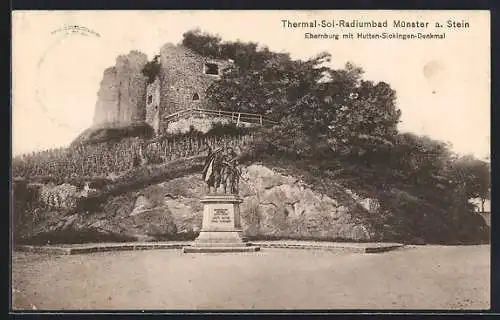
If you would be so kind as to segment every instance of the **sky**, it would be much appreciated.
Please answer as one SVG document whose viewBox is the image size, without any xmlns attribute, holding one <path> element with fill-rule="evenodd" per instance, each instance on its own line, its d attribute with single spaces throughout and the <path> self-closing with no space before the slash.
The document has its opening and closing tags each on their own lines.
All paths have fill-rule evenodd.
<svg viewBox="0 0 500 320">
<path fill-rule="evenodd" d="M 470 154 L 483 159 L 490 155 L 490 22 L 489 11 L 236 11 L 186 11 L 14 11 L 12 18 L 12 84 L 12 143 L 14 155 L 26 152 L 68 145 L 76 136 L 91 125 L 100 83 L 104 69 L 114 65 L 117 56 L 135 50 L 143 51 L 151 59 L 165 42 L 180 43 L 184 32 L 198 27 L 203 31 L 219 35 L 224 40 L 253 41 L 279 52 L 289 52 L 294 59 L 306 59 L 324 51 L 331 52 L 332 58 L 331 67 L 342 68 L 348 61 L 363 68 L 365 80 L 388 82 L 397 93 L 397 106 L 402 112 L 400 131 L 406 131 L 449 142 L 456 153 Z M 388 28 L 283 28 L 283 19 L 292 21 L 333 20 L 388 21 Z M 368 33 L 397 32 L 401 34 L 418 33 L 446 33 L 445 39 L 342 39 L 342 33 Z M 429 28 L 392 28 L 393 20 L 429 22 Z M 339 34 L 341 39 L 305 39 L 305 32 Z M 446 25 L 447 20 L 468 22 L 468 28 L 435 28 L 435 22 Z M 73 33 L 57 31 L 66 26 L 78 26 L 80 31 Z"/>
</svg>

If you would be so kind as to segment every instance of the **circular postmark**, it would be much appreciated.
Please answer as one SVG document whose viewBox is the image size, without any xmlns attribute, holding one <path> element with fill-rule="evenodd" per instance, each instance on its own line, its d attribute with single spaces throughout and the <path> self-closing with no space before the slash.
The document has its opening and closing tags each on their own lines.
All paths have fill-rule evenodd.
<svg viewBox="0 0 500 320">
<path fill-rule="evenodd" d="M 102 50 L 101 35 L 87 27 L 76 25 L 65 25 L 50 32 L 50 37 L 53 39 L 42 53 L 36 64 L 35 98 L 38 105 L 49 120 L 55 125 L 71 131 L 81 131 L 81 127 L 78 123 L 79 119 L 79 113 L 86 102 L 80 100 L 82 89 L 96 84 L 88 83 L 89 80 L 95 81 L 84 74 L 78 75 L 98 59 L 100 48 Z M 93 95 L 98 93 L 93 91 Z"/>
<path fill-rule="evenodd" d="M 100 34 L 86 27 L 77 25 L 66 25 L 64 26 L 59 28 L 51 32 L 52 36 L 53 35 L 64 33 L 64 35 L 68 36 L 69 35 L 73 35 L 77 34 L 83 36 L 90 36 L 101 37 Z"/>
</svg>

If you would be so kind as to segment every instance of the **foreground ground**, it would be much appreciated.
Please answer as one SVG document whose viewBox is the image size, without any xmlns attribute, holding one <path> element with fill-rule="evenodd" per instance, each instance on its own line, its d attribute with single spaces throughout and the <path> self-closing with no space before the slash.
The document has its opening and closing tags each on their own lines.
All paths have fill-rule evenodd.
<svg viewBox="0 0 500 320">
<path fill-rule="evenodd" d="M 265 249 L 256 253 L 220 254 L 184 254 L 179 250 L 161 250 L 53 256 L 29 253 L 14 253 L 12 271 L 14 309 L 172 309 L 488 309 L 490 298 L 490 246 L 415 246 L 384 253 L 368 254 L 323 251 L 319 250 Z"/>
</svg>

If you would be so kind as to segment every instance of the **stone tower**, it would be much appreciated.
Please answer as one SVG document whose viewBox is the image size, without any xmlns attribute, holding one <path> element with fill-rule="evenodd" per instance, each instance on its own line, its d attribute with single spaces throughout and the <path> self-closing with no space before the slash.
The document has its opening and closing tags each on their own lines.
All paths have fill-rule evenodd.
<svg viewBox="0 0 500 320">
<path fill-rule="evenodd" d="M 146 107 L 146 122 L 151 125 L 156 132 L 162 132 L 168 124 L 164 121 L 164 117 L 184 109 L 193 108 L 209 108 L 206 98 L 206 91 L 213 82 L 218 79 L 224 70 L 232 65 L 232 61 L 212 59 L 202 56 L 183 46 L 176 46 L 172 44 L 165 44 L 160 51 L 160 56 L 161 70 L 155 81 L 148 85 L 147 84 L 145 101 Z"/>
<path fill-rule="evenodd" d="M 147 61 L 146 54 L 136 51 L 132 51 L 126 55 L 121 55 L 117 57 L 115 65 L 105 70 L 98 94 L 98 98 L 96 103 L 93 124 L 95 126 L 111 124 L 116 124 L 125 125 L 133 122 L 144 121 L 144 117 L 146 89 L 146 78 L 141 71 Z"/>
<path fill-rule="evenodd" d="M 153 128 L 155 132 L 159 132 L 160 120 L 160 80 L 158 76 L 153 82 L 147 85 L 146 96 L 146 110 L 145 121 Z"/>
<path fill-rule="evenodd" d="M 93 126 L 112 125 L 125 125 L 137 122 L 146 122 L 158 133 L 163 131 L 167 125 L 164 117 L 182 110 L 192 108 L 210 108 L 206 100 L 206 91 L 213 82 L 218 79 L 224 70 L 232 65 L 232 61 L 212 59 L 202 56 L 187 48 L 180 45 L 166 44 L 160 49 L 159 61 L 162 69 L 152 83 L 147 84 L 147 78 L 141 73 L 148 60 L 146 54 L 136 51 L 132 51 L 126 55 L 121 55 L 116 59 L 115 66 L 106 69 L 101 82 L 94 114 Z"/>
</svg>

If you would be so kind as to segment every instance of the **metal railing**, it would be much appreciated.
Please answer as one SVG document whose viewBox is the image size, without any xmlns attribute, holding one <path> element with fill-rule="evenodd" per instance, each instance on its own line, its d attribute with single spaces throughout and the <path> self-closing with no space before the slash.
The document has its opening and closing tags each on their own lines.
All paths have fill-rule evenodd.
<svg viewBox="0 0 500 320">
<path fill-rule="evenodd" d="M 209 117 L 216 117 L 229 119 L 233 122 L 240 123 L 246 123 L 259 124 L 262 126 L 265 124 L 278 124 L 278 122 L 269 119 L 260 114 L 227 111 L 219 110 L 202 109 L 192 108 L 188 108 L 163 117 L 163 121 L 168 122 L 173 122 L 178 120 L 183 119 L 194 117 L 204 118 Z"/>
</svg>

